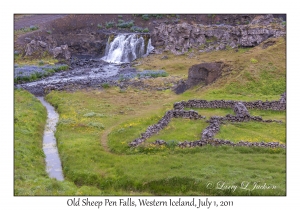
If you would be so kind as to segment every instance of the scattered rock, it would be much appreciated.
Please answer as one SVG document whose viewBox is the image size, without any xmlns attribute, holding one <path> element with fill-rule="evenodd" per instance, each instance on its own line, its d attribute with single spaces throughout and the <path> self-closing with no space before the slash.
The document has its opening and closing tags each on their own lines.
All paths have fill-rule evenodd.
<svg viewBox="0 0 300 210">
<path fill-rule="evenodd" d="M 52 51 L 54 58 L 57 58 L 61 53 L 62 55 L 62 51 L 63 52 L 61 47 L 57 47 L 52 50 Z"/>
<path fill-rule="evenodd" d="M 173 89 L 176 94 L 180 94 L 186 91 L 189 87 L 187 83 L 184 81 L 183 80 L 179 81 L 179 82 L 175 87 L 174 89 Z"/>
<path fill-rule="evenodd" d="M 43 47 L 41 48 L 46 48 L 47 47 L 47 43 L 46 43 L 42 41 L 38 41 L 39 46 Z"/>
<path fill-rule="evenodd" d="M 269 15 L 261 15 L 256 17 L 252 20 L 250 24 L 253 25 L 266 25 L 270 24 L 273 20 L 274 18 L 272 14 L 267 14 Z"/>
<path fill-rule="evenodd" d="M 247 109 L 243 103 L 239 102 L 235 104 L 234 107 L 234 111 L 237 117 L 242 118 L 249 118 L 250 116 L 250 115 Z"/>
<path fill-rule="evenodd" d="M 29 43 L 26 45 L 25 54 L 26 52 L 25 56 L 31 56 L 34 52 L 36 49 L 36 41 L 35 40 L 31 40 L 30 43 Z"/>
<path fill-rule="evenodd" d="M 214 119 L 213 117 L 211 118 L 212 120 L 210 124 L 207 128 L 205 128 L 201 134 L 201 140 L 206 140 L 213 139 L 214 135 L 220 130 L 220 121 L 218 119 Z"/>
</svg>

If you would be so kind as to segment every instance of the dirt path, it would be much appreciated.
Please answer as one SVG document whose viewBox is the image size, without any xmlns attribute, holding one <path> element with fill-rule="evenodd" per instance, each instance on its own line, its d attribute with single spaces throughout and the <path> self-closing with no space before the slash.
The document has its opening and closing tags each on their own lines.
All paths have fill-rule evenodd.
<svg viewBox="0 0 300 210">
<path fill-rule="evenodd" d="M 59 18 L 66 16 L 67 15 L 55 14 L 37 14 L 35 15 L 15 15 L 14 18 L 14 30 L 18 30 L 25 27 L 29 27 L 33 25 L 37 25 L 41 28 L 45 24 Z"/>
<path fill-rule="evenodd" d="M 101 137 L 101 141 L 100 139 L 101 144 L 106 152 L 110 152 L 110 150 L 108 146 L 108 136 L 111 132 L 112 130 L 118 126 L 131 118 L 133 117 L 131 116 L 129 116 L 125 118 L 117 123 L 113 126 L 106 130 L 104 132 Z"/>
<path fill-rule="evenodd" d="M 108 136 L 113 129 L 114 129 L 121 124 L 131 119 L 137 118 L 143 116 L 141 115 L 145 116 L 149 114 L 150 113 L 155 113 L 155 110 L 159 110 L 162 106 L 161 104 L 156 104 L 149 107 L 145 110 L 141 110 L 134 114 L 135 115 L 130 115 L 124 118 L 114 125 L 109 128 L 110 129 L 105 130 L 103 134 L 101 136 L 100 142 L 102 146 L 104 149 L 104 151 L 112 153 L 111 152 L 109 148 L 107 142 L 108 144 Z M 146 129 L 145 127 L 145 130 L 141 130 L 141 133 L 145 131 Z M 132 141 L 134 140 L 133 138 Z"/>
</svg>

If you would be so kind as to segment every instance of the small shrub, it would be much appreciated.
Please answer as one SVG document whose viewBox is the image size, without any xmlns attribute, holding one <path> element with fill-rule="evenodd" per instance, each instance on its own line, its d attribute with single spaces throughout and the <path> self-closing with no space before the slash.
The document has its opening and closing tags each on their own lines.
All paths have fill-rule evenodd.
<svg viewBox="0 0 300 210">
<path fill-rule="evenodd" d="M 151 15 L 157 19 L 159 19 L 163 18 L 163 15 L 159 14 L 153 14 Z"/>
<path fill-rule="evenodd" d="M 163 70 L 151 71 L 153 70 L 145 70 L 137 74 L 137 76 L 140 80 L 140 78 L 150 77 L 154 78 L 161 77 L 166 77 L 168 76 L 167 72 L 166 72 Z"/>
<path fill-rule="evenodd" d="M 144 14 L 143 16 L 142 14 L 142 19 L 145 20 L 149 20 L 149 18 L 150 18 L 148 14 Z"/>
<path fill-rule="evenodd" d="M 32 25 L 29 27 L 31 31 L 33 31 L 39 29 L 39 27 L 34 25 Z"/>
<path fill-rule="evenodd" d="M 96 115 L 96 113 L 94 112 L 90 112 L 83 115 L 85 117 L 92 117 Z"/>
<path fill-rule="evenodd" d="M 173 148 L 177 147 L 178 143 L 177 141 L 171 140 L 166 142 L 166 146 L 169 148 Z"/>
<path fill-rule="evenodd" d="M 44 61 L 42 60 L 41 59 L 38 63 L 38 65 L 41 65 L 39 66 L 44 65 Z"/>
<path fill-rule="evenodd" d="M 251 58 L 250 61 L 253 65 L 254 64 L 258 63 L 258 60 L 257 60 L 253 58 Z"/>
<path fill-rule="evenodd" d="M 68 118 L 66 119 L 61 119 L 58 121 L 58 125 L 61 124 L 63 125 L 70 124 L 74 123 L 74 120 Z"/>
<path fill-rule="evenodd" d="M 120 18 L 124 17 L 122 15 L 118 15 L 119 19 Z"/>
<path fill-rule="evenodd" d="M 142 32 L 143 30 L 143 28 L 136 26 L 132 26 L 130 29 L 130 31 L 135 32 Z"/>
<path fill-rule="evenodd" d="M 130 20 L 132 21 L 125 22 L 123 21 L 118 23 L 117 26 L 117 27 L 122 28 L 129 28 L 133 26 L 134 26 L 134 21 Z"/>
<path fill-rule="evenodd" d="M 69 69 L 69 66 L 67 65 L 62 65 L 60 66 L 59 66 L 52 68 L 55 72 L 60 71 L 64 71 Z"/>
<path fill-rule="evenodd" d="M 119 81 L 121 82 L 126 80 L 123 74 L 122 73 L 119 77 Z"/>
<path fill-rule="evenodd" d="M 105 83 L 101 85 L 103 88 L 109 88 L 110 86 L 110 84 L 109 83 Z"/>
<path fill-rule="evenodd" d="M 115 26 L 115 23 L 112 21 L 108 21 L 110 22 L 106 22 L 106 28 L 111 28 Z"/>
<path fill-rule="evenodd" d="M 33 81 L 37 79 L 37 76 L 34 72 L 32 75 L 31 73 L 30 80 L 31 81 Z"/>
<path fill-rule="evenodd" d="M 100 30 L 101 29 L 103 28 L 102 24 L 98 24 L 97 26 Z"/>
<path fill-rule="evenodd" d="M 146 28 L 145 29 L 144 28 L 142 32 L 147 33 L 150 31 L 148 30 L 150 29 Z"/>
<path fill-rule="evenodd" d="M 103 124 L 98 122 L 90 122 L 86 125 L 89 127 L 92 127 L 100 129 L 104 129 L 105 128 Z"/>
</svg>

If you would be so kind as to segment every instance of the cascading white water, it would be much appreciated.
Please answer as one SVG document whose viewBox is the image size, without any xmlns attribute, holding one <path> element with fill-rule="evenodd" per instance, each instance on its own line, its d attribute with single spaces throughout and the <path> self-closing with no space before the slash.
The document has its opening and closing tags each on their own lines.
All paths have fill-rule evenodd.
<svg viewBox="0 0 300 210">
<path fill-rule="evenodd" d="M 136 34 L 120 34 L 112 41 L 107 43 L 106 49 L 105 51 L 105 55 L 102 59 L 107 62 L 116 63 L 128 63 L 136 59 L 144 56 L 149 54 L 154 48 L 151 44 L 151 40 L 150 38 L 147 44 L 147 46 L 145 49 L 145 41 L 143 37 Z"/>
</svg>

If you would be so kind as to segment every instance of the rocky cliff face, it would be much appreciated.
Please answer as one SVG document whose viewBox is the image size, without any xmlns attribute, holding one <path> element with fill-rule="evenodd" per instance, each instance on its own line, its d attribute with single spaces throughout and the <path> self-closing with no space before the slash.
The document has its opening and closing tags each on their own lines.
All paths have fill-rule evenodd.
<svg viewBox="0 0 300 210">
<path fill-rule="evenodd" d="M 263 16 L 259 16 L 253 19 L 250 24 L 246 25 L 231 26 L 229 25 L 206 25 L 196 24 L 192 25 L 187 23 L 168 25 L 163 23 L 156 27 L 151 34 L 152 45 L 157 48 L 156 52 L 158 53 L 164 50 L 168 50 L 177 55 L 188 52 L 189 48 L 197 48 L 201 52 L 206 52 L 214 50 L 222 50 L 228 47 L 234 48 L 239 47 L 252 47 L 257 45 L 271 37 L 285 36 L 285 26 L 281 25 L 281 21 L 275 18 L 271 15 L 267 15 Z"/>
</svg>

